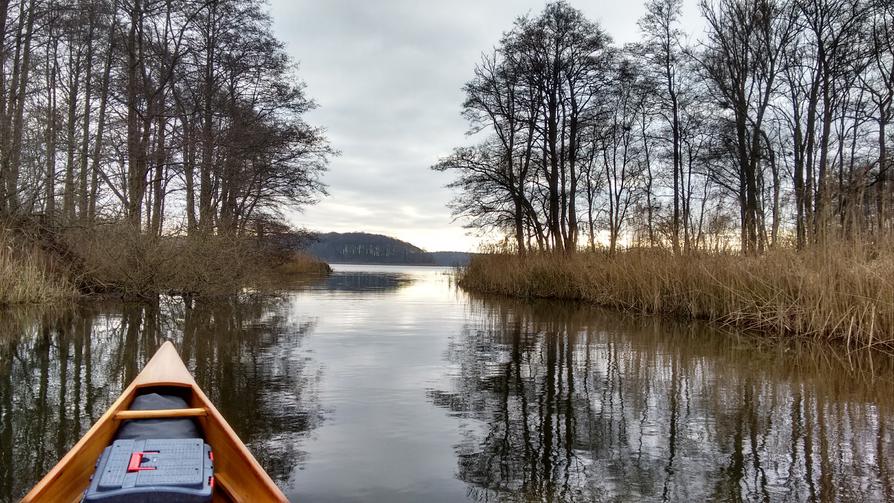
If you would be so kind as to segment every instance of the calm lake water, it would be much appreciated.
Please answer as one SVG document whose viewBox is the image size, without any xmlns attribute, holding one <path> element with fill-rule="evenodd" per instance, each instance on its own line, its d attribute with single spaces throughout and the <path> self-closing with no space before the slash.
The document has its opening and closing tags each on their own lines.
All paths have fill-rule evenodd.
<svg viewBox="0 0 894 503">
<path fill-rule="evenodd" d="M 174 298 L 151 304 L 94 304 L 52 311 L 16 310 L 0 311 L 0 501 L 13 501 L 22 496 L 98 418 L 165 339 L 173 340 L 199 383 L 289 498 L 303 502 L 404 501 L 875 501 L 894 500 L 894 364 L 880 354 L 837 354 L 822 348 L 762 343 L 699 325 L 630 316 L 577 305 L 475 297 L 453 287 L 449 269 L 337 265 L 334 276 L 282 294 L 195 301 L 189 306 Z"/>
</svg>

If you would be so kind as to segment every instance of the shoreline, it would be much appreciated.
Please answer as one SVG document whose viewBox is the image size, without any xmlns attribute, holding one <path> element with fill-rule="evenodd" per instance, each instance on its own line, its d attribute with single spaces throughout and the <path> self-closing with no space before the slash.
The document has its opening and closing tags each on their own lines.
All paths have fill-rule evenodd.
<svg viewBox="0 0 894 503">
<path fill-rule="evenodd" d="M 333 271 L 329 264 L 300 251 L 277 248 L 250 238 L 234 236 L 148 236 L 121 225 L 113 225 L 106 228 L 75 232 L 64 231 L 42 235 L 33 235 L 8 231 L 0 232 L 0 307 L 39 305 L 56 305 L 73 302 L 105 299 L 138 300 L 160 295 L 203 296 L 220 296 L 236 293 L 246 288 L 278 288 L 283 282 L 328 275 Z"/>
<path fill-rule="evenodd" d="M 644 314 L 669 316 L 682 321 L 699 320 L 749 331 L 768 338 L 800 338 L 830 342 L 854 349 L 870 348 L 881 349 L 894 347 L 894 274 L 894 258 L 830 249 L 819 251 L 798 252 L 782 250 L 759 257 L 706 254 L 675 256 L 668 252 L 653 250 L 624 251 L 612 256 L 598 252 L 582 252 L 569 256 L 550 254 L 532 254 L 523 258 L 513 254 L 492 254 L 475 257 L 469 265 L 458 270 L 457 285 L 472 292 L 520 298 L 539 298 L 582 302 L 601 307 Z"/>
</svg>

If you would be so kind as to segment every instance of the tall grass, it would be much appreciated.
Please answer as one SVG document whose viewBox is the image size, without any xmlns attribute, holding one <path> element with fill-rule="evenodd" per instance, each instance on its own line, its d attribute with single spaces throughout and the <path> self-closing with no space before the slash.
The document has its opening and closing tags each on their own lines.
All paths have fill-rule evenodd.
<svg viewBox="0 0 894 503">
<path fill-rule="evenodd" d="M 0 230 L 0 305 L 19 304 L 36 304 L 56 302 L 73 299 L 77 293 L 73 285 L 54 267 L 53 260 L 39 249 L 31 246 L 23 246 L 11 237 L 7 232 Z"/>
<path fill-rule="evenodd" d="M 267 247 L 251 239 L 231 235 L 185 236 L 149 236 L 133 230 L 129 225 L 108 225 L 86 231 L 66 233 L 65 240 L 78 265 L 79 283 L 85 291 L 99 293 L 113 293 L 129 297 L 146 296 L 163 293 L 210 295 L 229 294 L 246 287 L 264 286 L 274 277 L 286 274 L 316 274 L 329 272 L 328 265 L 312 258 Z"/>
<path fill-rule="evenodd" d="M 50 228 L 30 219 L 0 224 L 0 304 L 48 303 L 83 295 L 110 295 L 129 298 L 151 297 L 160 293 L 200 295 L 225 295 L 237 292 L 247 287 L 265 287 L 299 276 L 316 277 L 330 272 L 328 265 L 309 256 L 293 252 L 266 241 L 260 242 L 252 238 L 229 235 L 188 236 L 183 235 L 149 236 L 126 223 L 107 224 L 89 228 Z"/>
<path fill-rule="evenodd" d="M 301 275 L 325 275 L 332 272 L 331 267 L 325 262 L 305 252 L 292 252 L 287 254 L 281 259 L 281 263 L 273 268 L 273 272 L 278 275 L 290 276 Z"/>
<path fill-rule="evenodd" d="M 241 242 L 216 236 L 197 238 L 148 236 L 125 224 L 116 224 L 80 231 L 66 230 L 63 239 L 76 264 L 77 282 L 85 293 L 113 294 L 129 297 L 150 296 L 159 293 L 190 293 L 213 294 L 236 291 L 244 280 L 251 275 L 255 264 L 250 258 L 250 250 Z"/>
<path fill-rule="evenodd" d="M 864 250 L 831 247 L 807 252 L 775 251 L 761 257 L 744 257 L 737 255 L 700 254 L 681 256 L 655 250 L 630 250 L 611 256 L 600 253 L 584 253 L 568 256 L 533 254 L 524 258 L 509 254 L 489 254 L 476 257 L 459 273 L 459 285 L 474 291 L 515 296 L 580 300 L 605 306 L 646 313 L 665 314 L 688 319 L 704 319 L 781 336 L 801 336 L 827 340 L 838 340 L 855 347 L 880 346 L 894 347 L 894 255 L 877 256 Z"/>
</svg>

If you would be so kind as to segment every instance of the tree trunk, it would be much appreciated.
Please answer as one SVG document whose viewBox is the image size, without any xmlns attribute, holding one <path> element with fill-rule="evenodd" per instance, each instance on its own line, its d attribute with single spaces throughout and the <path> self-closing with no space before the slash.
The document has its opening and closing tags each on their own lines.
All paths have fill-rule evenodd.
<svg viewBox="0 0 894 503">
<path fill-rule="evenodd" d="M 95 10 L 91 7 L 89 26 L 87 38 L 86 59 L 86 70 L 84 86 L 84 94 L 85 98 L 82 131 L 78 184 L 78 218 L 82 224 L 87 223 L 88 217 L 89 196 L 88 187 L 88 168 L 90 137 L 91 100 L 92 96 L 93 56 L 94 47 L 93 42 L 95 27 Z"/>
<path fill-rule="evenodd" d="M 887 230 L 887 211 L 886 204 L 887 194 L 886 185 L 888 174 L 887 172 L 888 168 L 886 142 L 887 110 L 880 110 L 879 113 L 880 118 L 878 122 L 879 168 L 879 173 L 876 190 L 877 222 L 877 230 L 878 238 L 881 242 L 886 236 Z"/>
<path fill-rule="evenodd" d="M 139 105 L 140 101 L 140 91 L 142 84 L 140 80 L 141 53 L 140 48 L 142 35 L 142 7 L 141 0 L 133 0 L 130 15 L 130 24 L 127 41 L 127 75 L 126 92 L 127 114 L 127 153 L 128 163 L 127 186 L 127 215 L 130 222 L 135 229 L 140 230 L 144 179 L 145 154 L 141 137 L 141 125 Z"/>
<path fill-rule="evenodd" d="M 33 32 L 35 1 L 31 0 L 28 5 L 27 12 L 27 18 L 20 66 L 14 74 L 12 89 L 16 89 L 16 96 L 11 140 L 8 153 L 4 153 L 5 165 L 3 169 L 6 176 L 6 211 L 13 213 L 18 210 L 18 183 L 20 167 L 22 137 L 26 89 L 30 68 L 31 48 L 31 41 Z"/>
<path fill-rule="evenodd" d="M 154 166 L 153 193 L 153 198 L 152 215 L 150 227 L 150 233 L 154 236 L 160 236 L 162 231 L 163 219 L 164 197 L 164 182 L 166 166 L 166 151 L 165 153 L 166 126 L 164 118 L 160 118 L 156 135 L 156 152 Z"/>
<path fill-rule="evenodd" d="M 117 0 L 113 4 L 111 20 L 108 36 L 108 47 L 104 66 L 101 86 L 99 107 L 90 174 L 91 178 L 87 220 L 91 224 L 95 223 L 97 210 L 98 183 L 104 131 L 106 126 L 106 115 L 110 81 L 112 58 L 115 48 L 115 33 L 117 25 L 117 8 L 118 4 Z"/>
<path fill-rule="evenodd" d="M 46 145 L 45 203 L 44 211 L 46 220 L 51 224 L 55 221 L 56 143 L 57 134 L 56 129 L 56 79 L 58 67 L 57 56 L 58 38 L 54 37 L 52 51 L 47 51 L 46 65 L 48 74 L 47 79 L 47 120 L 45 137 Z M 50 36 L 53 38 L 53 20 L 49 27 Z"/>
<path fill-rule="evenodd" d="M 9 123 L 7 119 L 8 115 L 8 94 L 6 86 L 6 78 L 7 42 L 6 38 L 7 34 L 8 13 L 10 4 L 10 0 L 0 0 L 0 212 L 4 211 L 6 201 L 5 180 L 6 180 L 4 162 L 6 154 L 7 138 Z"/>
<path fill-rule="evenodd" d="M 81 60 L 80 48 L 75 52 L 69 52 L 69 66 L 71 74 L 69 81 L 68 106 L 68 114 L 66 130 L 67 150 L 64 184 L 62 217 L 65 223 L 70 223 L 74 221 L 75 195 L 74 178 L 76 169 L 75 162 L 75 153 L 77 148 L 76 125 L 77 104 L 79 92 Z M 68 50 L 73 51 L 73 47 Z"/>
<path fill-rule="evenodd" d="M 190 235 L 194 234 L 197 228 L 195 201 L 195 164 L 196 158 L 195 153 L 196 147 L 195 145 L 194 124 L 186 115 L 182 120 L 184 131 L 184 168 L 186 199 L 187 233 Z"/>
<path fill-rule="evenodd" d="M 793 139 L 794 143 L 793 148 L 793 178 L 796 212 L 795 216 L 796 222 L 796 247 L 800 250 L 806 246 L 806 215 L 805 211 L 806 199 L 804 165 L 804 156 L 803 135 L 801 127 L 798 105 L 798 100 L 793 93 L 792 98 L 792 115 L 794 119 L 793 132 Z"/>
<path fill-rule="evenodd" d="M 817 243 L 821 244 L 825 241 L 828 224 L 829 186 L 827 178 L 828 174 L 828 159 L 829 141 L 833 117 L 828 77 L 824 77 L 823 82 L 823 101 L 822 128 L 820 136 L 817 185 L 818 191 L 816 204 L 815 225 L 815 234 Z"/>
<path fill-rule="evenodd" d="M 212 166 L 214 151 L 213 118 L 213 102 L 215 86 L 214 78 L 216 33 L 217 27 L 217 5 L 214 1 L 209 9 L 205 43 L 206 53 L 203 82 L 202 119 L 202 146 L 200 172 L 199 215 L 199 226 L 203 233 L 210 233 L 213 227 L 212 200 Z"/>
<path fill-rule="evenodd" d="M 680 254 L 680 187 L 681 183 L 680 176 L 682 172 L 682 164 L 680 142 L 679 109 L 675 90 L 673 85 L 670 66 L 667 69 L 668 89 L 671 97 L 672 115 L 673 188 L 673 209 L 672 232 L 672 244 L 674 254 Z"/>
</svg>

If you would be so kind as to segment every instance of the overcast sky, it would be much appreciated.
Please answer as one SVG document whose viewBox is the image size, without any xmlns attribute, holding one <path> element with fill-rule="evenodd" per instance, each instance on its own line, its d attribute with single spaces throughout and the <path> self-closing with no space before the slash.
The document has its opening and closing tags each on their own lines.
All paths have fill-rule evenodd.
<svg viewBox="0 0 894 503">
<path fill-rule="evenodd" d="M 309 123 L 325 127 L 332 145 L 342 153 L 333 160 L 324 179 L 331 196 L 293 218 L 293 223 L 318 231 L 363 231 L 391 235 L 431 251 L 444 250 L 474 251 L 482 240 L 452 220 L 447 204 L 452 192 L 445 187 L 452 175 L 432 172 L 429 166 L 456 146 L 469 143 L 466 121 L 461 118 L 462 86 L 470 78 L 482 52 L 494 46 L 518 15 L 541 12 L 545 1 L 524 0 L 271 0 L 271 11 L 277 36 L 286 42 L 289 53 L 299 64 L 299 75 L 306 84 L 308 93 L 320 106 L 307 117 Z M 636 22 L 643 13 L 642 0 L 574 0 L 570 3 L 601 24 L 618 44 L 636 40 L 638 33 Z M 697 26 L 695 0 L 686 0 L 686 25 Z"/>
</svg>

